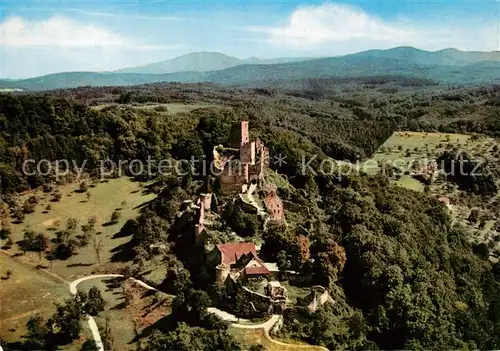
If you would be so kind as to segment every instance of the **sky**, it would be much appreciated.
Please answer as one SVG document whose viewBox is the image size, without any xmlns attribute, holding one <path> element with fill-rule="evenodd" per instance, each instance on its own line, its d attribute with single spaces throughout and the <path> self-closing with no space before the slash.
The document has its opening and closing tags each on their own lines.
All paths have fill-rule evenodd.
<svg viewBox="0 0 500 351">
<path fill-rule="evenodd" d="M 336 56 L 372 49 L 385 49 L 398 46 L 410 46 L 433 51 L 451 47 L 463 50 L 500 51 L 500 0 L 439 0 L 347 1 L 233 0 L 203 1 L 187 0 L 0 0 L 0 78 L 24 78 L 65 71 L 108 71 L 165 60 L 191 52 L 214 51 L 241 58 L 253 56 L 261 58 L 288 57 L 313 57 Z"/>
</svg>

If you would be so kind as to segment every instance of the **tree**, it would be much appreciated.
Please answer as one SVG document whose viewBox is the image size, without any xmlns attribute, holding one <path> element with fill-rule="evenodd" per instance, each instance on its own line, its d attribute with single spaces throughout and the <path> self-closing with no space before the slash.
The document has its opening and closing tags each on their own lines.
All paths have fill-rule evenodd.
<svg viewBox="0 0 500 351">
<path fill-rule="evenodd" d="M 101 256 L 100 256 L 103 246 L 102 239 L 97 237 L 97 235 L 94 235 L 92 239 L 92 246 L 94 250 L 98 263 L 101 263 Z"/>
<path fill-rule="evenodd" d="M 26 215 L 27 214 L 34 212 L 36 207 L 36 203 L 33 202 L 28 199 L 28 200 L 25 201 L 23 205 L 23 211 Z"/>
<path fill-rule="evenodd" d="M 81 351 L 99 351 L 99 350 L 95 341 L 93 340 L 86 340 L 83 344 L 80 350 Z"/>
<path fill-rule="evenodd" d="M 29 251 L 39 252 L 40 258 L 41 260 L 41 252 L 45 250 L 49 245 L 49 240 L 44 234 L 40 233 L 36 233 L 30 230 L 24 233 L 24 239 L 23 237 L 22 247 L 24 252 Z"/>
<path fill-rule="evenodd" d="M 75 218 L 68 218 L 67 222 L 66 223 L 66 230 L 70 232 L 74 232 L 76 229 L 78 225 L 78 220 Z"/>
<path fill-rule="evenodd" d="M 46 258 L 50 263 L 50 267 L 52 270 L 53 266 L 53 261 L 57 259 L 57 258 L 53 250 L 51 248 L 47 253 Z"/>
<path fill-rule="evenodd" d="M 183 322 L 178 324 L 176 329 L 167 333 L 163 333 L 158 331 L 153 332 L 149 338 L 145 350 L 148 351 L 187 350 L 194 351 L 236 351 L 241 350 L 240 346 L 226 330 L 208 330 L 198 327 L 192 327 Z"/>
<path fill-rule="evenodd" d="M 39 256 L 39 260 L 41 261 L 42 252 L 43 252 L 50 247 L 50 242 L 49 238 L 45 235 L 41 233 L 40 233 L 36 235 L 34 243 L 34 248 L 33 246 L 34 251 L 38 252 Z"/>
<path fill-rule="evenodd" d="M 79 187 L 79 191 L 82 193 L 86 192 L 88 190 L 88 186 L 86 182 L 84 181 L 80 183 Z"/>
<path fill-rule="evenodd" d="M 62 198 L 62 193 L 58 190 L 57 189 L 54 193 L 54 201 L 58 201 L 57 202 L 61 200 Z"/>
<path fill-rule="evenodd" d="M 80 239 L 80 246 L 84 246 L 88 244 L 89 242 L 96 234 L 94 227 L 95 223 L 91 222 L 88 223 L 81 226 L 82 234 L 81 238 Z"/>
<path fill-rule="evenodd" d="M 25 218 L 25 214 L 21 208 L 16 208 L 14 211 L 14 218 L 16 218 L 17 222 L 21 223 L 23 222 Z"/>
<path fill-rule="evenodd" d="M 111 216 L 111 222 L 113 223 L 117 223 L 119 220 L 121 216 L 121 212 L 119 210 L 115 210 L 115 212 L 114 210 Z"/>
<path fill-rule="evenodd" d="M 278 267 L 280 271 L 286 271 L 290 269 L 291 267 L 291 263 L 287 253 L 285 250 L 282 250 L 278 252 L 276 260 L 277 262 Z"/>
<path fill-rule="evenodd" d="M 43 318 L 39 313 L 29 319 L 26 325 L 27 332 L 25 336 L 25 342 L 26 346 L 33 350 L 40 349 L 45 349 L 49 330 Z"/>
<path fill-rule="evenodd" d="M 339 275 L 342 271 L 347 260 L 346 253 L 343 247 L 333 240 L 329 239 L 317 254 L 314 261 L 315 271 L 317 281 L 326 286 L 329 286 L 330 282 L 336 281 Z"/>
<path fill-rule="evenodd" d="M 79 292 L 69 299 L 68 299 L 62 304 L 56 303 L 56 311 L 52 319 L 53 322 L 60 334 L 66 337 L 70 340 L 73 340 L 79 336 L 81 329 L 81 321 L 85 314 L 84 306 L 85 304 L 86 298 L 85 294 Z"/>
<path fill-rule="evenodd" d="M 301 266 L 310 259 L 310 247 L 311 245 L 309 237 L 302 235 L 298 235 L 296 243 L 297 243 L 297 249 L 298 253 L 296 256 L 298 260 L 298 266 Z"/>
<path fill-rule="evenodd" d="M 100 291 L 96 286 L 92 286 L 89 290 L 85 307 L 86 312 L 91 315 L 95 316 L 100 312 L 104 311 L 105 302 L 102 296 Z"/>
<path fill-rule="evenodd" d="M 0 240 L 5 240 L 9 238 L 11 233 L 10 229 L 6 228 L 0 228 Z"/>
<path fill-rule="evenodd" d="M 114 339 L 112 335 L 111 329 L 109 321 L 109 319 L 106 315 L 105 321 L 104 332 L 102 336 L 103 349 L 107 350 L 111 350 L 113 349 Z"/>
</svg>

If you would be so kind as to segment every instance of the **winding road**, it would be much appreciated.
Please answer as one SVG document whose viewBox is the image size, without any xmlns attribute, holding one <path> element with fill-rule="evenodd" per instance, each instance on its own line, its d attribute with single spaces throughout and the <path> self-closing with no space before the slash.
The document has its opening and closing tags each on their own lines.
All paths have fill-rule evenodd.
<svg viewBox="0 0 500 351">
<path fill-rule="evenodd" d="M 270 337 L 269 332 L 275 324 L 279 322 L 282 317 L 281 315 L 274 315 L 268 320 L 262 323 L 256 324 L 244 324 L 236 323 L 233 321 L 238 320 L 236 316 L 216 308 L 210 307 L 208 311 L 215 314 L 223 320 L 231 322 L 230 326 L 235 328 L 244 329 L 263 329 L 266 338 L 275 344 L 288 347 L 297 345 L 288 344 L 275 340 Z M 124 277 L 123 275 L 117 274 L 103 274 L 101 275 L 93 275 L 80 278 L 69 283 L 70 292 L 74 295 L 78 293 L 77 286 L 84 281 L 95 279 L 116 278 Z M 105 351 L 99 330 L 94 318 L 88 314 L 88 324 L 93 336 L 98 351 Z M 159 292 L 159 290 L 147 284 L 140 280 L 133 278 L 128 278 L 148 290 L 153 290 Z M 312 350 L 317 350 L 328 351 L 328 349 L 320 346 L 306 345 L 300 345 L 301 349 L 305 347 L 310 348 Z M 240 321 L 246 321 L 245 319 L 239 319 Z"/>
<path fill-rule="evenodd" d="M 105 274 L 101 275 L 94 275 L 88 276 L 72 281 L 69 285 L 70 290 L 71 294 L 75 295 L 78 291 L 77 286 L 84 281 L 94 279 L 115 278 L 124 277 L 123 275 L 117 274 Z M 102 341 L 99 330 L 94 318 L 87 314 L 88 324 L 90 329 L 97 347 L 98 351 L 104 351 L 104 347 Z M 141 281 L 134 278 L 128 278 L 136 283 L 149 290 L 159 291 L 157 289 Z"/>
</svg>

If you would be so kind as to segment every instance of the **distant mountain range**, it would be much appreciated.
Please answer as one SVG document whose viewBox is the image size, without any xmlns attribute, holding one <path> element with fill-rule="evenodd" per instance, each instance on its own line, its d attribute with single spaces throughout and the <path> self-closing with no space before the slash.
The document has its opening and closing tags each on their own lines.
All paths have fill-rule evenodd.
<svg viewBox="0 0 500 351">
<path fill-rule="evenodd" d="M 275 82 L 314 78 L 341 77 L 345 78 L 384 75 L 394 75 L 428 79 L 445 84 L 467 84 L 500 83 L 500 52 L 466 52 L 453 49 L 448 49 L 432 52 L 417 49 L 410 47 L 399 47 L 386 50 L 371 50 L 344 56 L 312 59 L 302 58 L 285 58 L 270 60 L 261 60 L 254 58 L 243 60 L 217 53 L 206 52 L 189 54 L 169 60 L 138 67 L 103 73 L 91 72 L 67 72 L 20 80 L 0 80 L 0 89 L 18 89 L 34 91 L 68 88 L 83 86 L 114 86 L 133 85 L 158 82 L 207 82 L 255 86 L 271 81 Z"/>
<path fill-rule="evenodd" d="M 197 52 L 184 55 L 168 60 L 149 64 L 142 66 L 121 69 L 114 72 L 121 73 L 156 74 L 164 74 L 182 72 L 203 72 L 220 70 L 246 64 L 273 64 L 300 61 L 304 61 L 312 58 L 287 58 L 265 59 L 261 59 L 254 57 L 246 59 L 241 59 L 216 52 Z"/>
</svg>

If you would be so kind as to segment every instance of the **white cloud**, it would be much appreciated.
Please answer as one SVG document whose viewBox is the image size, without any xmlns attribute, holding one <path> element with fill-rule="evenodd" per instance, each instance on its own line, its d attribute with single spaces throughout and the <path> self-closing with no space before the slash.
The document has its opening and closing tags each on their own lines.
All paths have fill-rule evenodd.
<svg viewBox="0 0 500 351">
<path fill-rule="evenodd" d="M 7 77 L 26 77 L 62 71 L 100 71 L 116 69 L 120 67 L 135 66 L 161 60 L 178 52 L 182 45 L 175 45 L 150 43 L 117 33 L 103 27 L 77 21 L 60 16 L 56 16 L 45 20 L 38 21 L 28 20 L 18 17 L 12 17 L 0 24 L 0 49 L 2 53 L 0 69 L 0 78 Z"/>
<path fill-rule="evenodd" d="M 114 33 L 106 29 L 90 24 L 86 24 L 62 17 L 56 16 L 43 21 L 26 21 L 19 17 L 12 17 L 8 19 L 0 25 L 0 44 L 4 46 L 24 48 L 31 47 L 51 47 L 67 49 L 73 49 L 97 47 L 115 48 L 121 50 L 135 50 L 144 51 L 153 50 L 176 49 L 181 45 L 172 45 L 152 44 L 142 43 L 132 38 L 125 37 L 119 34 Z"/>
<path fill-rule="evenodd" d="M 332 41 L 343 41 L 357 39 L 375 38 L 382 41 L 392 40 L 400 41 L 413 33 L 396 27 L 386 23 L 362 11 L 346 5 L 336 4 L 323 4 L 325 5 L 306 7 L 297 9 L 290 17 L 287 24 L 283 27 L 279 28 L 271 28 L 269 31 L 272 40 L 283 43 L 295 46 L 305 46 L 313 44 L 321 44 Z"/>
<path fill-rule="evenodd" d="M 462 25 L 453 27 L 449 25 L 419 22 L 414 24 L 408 20 L 401 20 L 389 21 L 379 18 L 351 5 L 332 3 L 327 3 L 319 5 L 307 6 L 298 8 L 291 14 L 283 25 L 275 27 L 248 27 L 248 31 L 266 33 L 265 40 L 277 46 L 298 50 L 319 50 L 340 53 L 345 53 L 374 48 L 386 48 L 404 45 L 410 45 L 430 50 L 452 47 L 464 50 L 499 50 L 499 41 L 498 24 L 489 25 L 485 23 L 466 26 Z"/>
<path fill-rule="evenodd" d="M 3 46 L 18 47 L 29 47 L 44 46 L 68 48 L 77 48 L 101 46 L 105 47 L 114 46 L 129 46 L 133 44 L 133 41 L 120 35 L 103 28 L 90 24 L 85 24 L 62 17 L 55 16 L 49 19 L 40 21 L 26 21 L 19 17 L 12 17 L 8 19 L 0 25 L 0 42 Z"/>
</svg>

